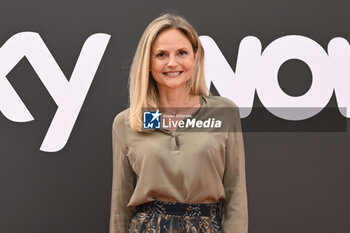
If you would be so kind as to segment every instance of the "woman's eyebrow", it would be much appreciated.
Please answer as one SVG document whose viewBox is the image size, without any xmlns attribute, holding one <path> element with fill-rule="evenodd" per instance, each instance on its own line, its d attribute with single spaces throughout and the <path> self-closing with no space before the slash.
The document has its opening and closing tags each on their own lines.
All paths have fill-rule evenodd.
<svg viewBox="0 0 350 233">
<path fill-rule="evenodd" d="M 157 49 L 152 51 L 154 52 L 152 53 L 166 52 L 168 51 L 165 49 Z"/>
<path fill-rule="evenodd" d="M 168 50 L 166 49 L 161 48 L 157 49 L 153 51 L 154 53 L 161 52 L 168 52 Z M 182 47 L 177 49 L 176 50 L 176 51 L 183 50 L 190 50 L 190 48 L 186 47 Z"/>
<path fill-rule="evenodd" d="M 182 48 L 177 49 L 179 50 L 188 50 L 190 48 L 186 47 L 182 47 Z"/>
</svg>

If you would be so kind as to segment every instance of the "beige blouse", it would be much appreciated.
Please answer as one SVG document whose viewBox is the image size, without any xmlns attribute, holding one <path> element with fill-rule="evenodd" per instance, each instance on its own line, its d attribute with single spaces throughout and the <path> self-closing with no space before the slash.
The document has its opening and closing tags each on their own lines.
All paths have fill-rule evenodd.
<svg viewBox="0 0 350 233">
<path fill-rule="evenodd" d="M 208 112 L 215 115 L 219 108 L 234 108 L 235 116 L 231 121 L 233 130 L 218 132 L 192 132 L 185 128 L 178 128 L 173 134 L 170 130 L 158 129 L 150 133 L 140 133 L 132 130 L 127 119 L 128 109 L 118 114 L 114 119 L 112 133 L 113 159 L 113 178 L 111 202 L 110 233 L 123 233 L 128 232 L 129 223 L 135 212 L 135 206 L 154 200 L 187 203 L 213 203 L 224 199 L 222 224 L 224 233 L 248 233 L 248 217 L 244 149 L 238 108 L 232 101 L 224 97 L 212 96 L 201 96 L 201 107 L 191 115 L 198 119 L 207 116 Z"/>
</svg>

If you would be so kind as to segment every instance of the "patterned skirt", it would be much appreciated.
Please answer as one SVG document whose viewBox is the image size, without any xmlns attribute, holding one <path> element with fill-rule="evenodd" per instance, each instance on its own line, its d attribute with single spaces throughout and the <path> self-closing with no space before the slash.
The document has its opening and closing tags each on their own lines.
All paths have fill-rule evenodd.
<svg viewBox="0 0 350 233">
<path fill-rule="evenodd" d="M 136 215 L 132 219 L 130 224 L 129 233 L 222 233 L 221 221 L 222 217 L 221 208 L 221 202 L 210 204 L 192 204 L 152 201 L 136 207 L 137 211 Z"/>
</svg>

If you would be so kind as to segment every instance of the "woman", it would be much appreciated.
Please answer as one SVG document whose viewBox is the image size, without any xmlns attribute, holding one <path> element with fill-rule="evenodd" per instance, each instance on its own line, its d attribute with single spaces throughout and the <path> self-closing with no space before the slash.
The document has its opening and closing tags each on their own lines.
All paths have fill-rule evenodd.
<svg viewBox="0 0 350 233">
<path fill-rule="evenodd" d="M 247 233 L 248 223 L 244 152 L 238 109 L 233 102 L 224 97 L 208 96 L 204 76 L 204 52 L 196 32 L 185 19 L 177 15 L 165 14 L 151 22 L 140 39 L 130 72 L 130 107 L 116 116 L 113 123 L 113 177 L 110 226 L 110 233 L 139 232 L 202 232 Z M 187 109 L 192 109 L 191 114 L 194 119 L 216 114 L 218 108 L 236 108 L 235 117 L 230 123 L 233 130 L 229 132 L 191 132 L 185 128 L 173 127 L 150 130 L 143 129 L 143 111 L 147 108 L 163 109 L 163 113 L 182 113 Z"/>
</svg>

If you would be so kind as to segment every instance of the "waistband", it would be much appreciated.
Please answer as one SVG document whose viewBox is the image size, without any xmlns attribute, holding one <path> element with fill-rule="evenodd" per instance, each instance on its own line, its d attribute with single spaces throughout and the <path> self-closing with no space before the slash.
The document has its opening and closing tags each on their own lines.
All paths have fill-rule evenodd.
<svg viewBox="0 0 350 233">
<path fill-rule="evenodd" d="M 193 204 L 183 203 L 167 202 L 157 201 L 148 202 L 143 204 L 136 207 L 137 212 L 150 212 L 156 214 L 178 215 L 195 216 L 212 216 L 221 217 L 222 213 L 221 209 L 222 203 L 220 202 L 207 204 L 203 203 L 195 203 Z"/>
</svg>

